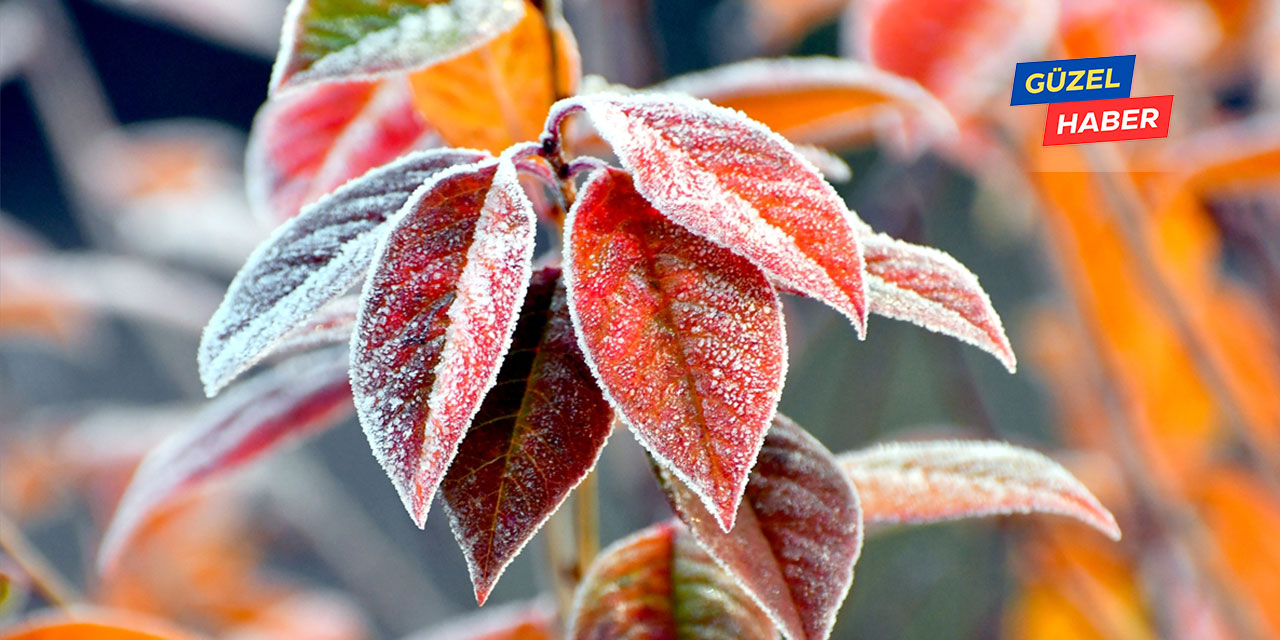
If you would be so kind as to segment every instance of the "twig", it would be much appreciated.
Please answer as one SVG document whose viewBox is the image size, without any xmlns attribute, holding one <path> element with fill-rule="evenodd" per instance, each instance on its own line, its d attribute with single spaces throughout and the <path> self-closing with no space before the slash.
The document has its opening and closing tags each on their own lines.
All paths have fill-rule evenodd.
<svg viewBox="0 0 1280 640">
<path fill-rule="evenodd" d="M 1226 422 L 1235 437 L 1243 443 L 1253 463 L 1273 489 L 1280 489 L 1280 461 L 1259 441 L 1249 427 L 1249 421 L 1235 387 L 1231 384 L 1219 358 L 1195 326 L 1158 267 L 1151 246 L 1140 228 L 1142 205 L 1132 183 L 1122 182 L 1118 177 L 1124 169 L 1119 159 L 1088 148 L 1083 154 L 1095 168 L 1094 176 L 1113 211 L 1124 240 L 1136 262 L 1137 271 L 1190 355 L 1197 373 L 1226 415 Z"/>
<path fill-rule="evenodd" d="M 63 577 L 26 537 L 16 523 L 0 511 L 0 546 L 26 574 L 36 589 L 51 603 L 60 608 L 66 609 L 80 601 L 81 597 L 67 579 Z"/>
<path fill-rule="evenodd" d="M 576 579 L 580 581 L 599 552 L 599 514 L 598 491 L 596 473 L 593 469 L 582 481 L 576 489 L 574 501 L 576 528 L 575 532 L 576 550 Z"/>
</svg>

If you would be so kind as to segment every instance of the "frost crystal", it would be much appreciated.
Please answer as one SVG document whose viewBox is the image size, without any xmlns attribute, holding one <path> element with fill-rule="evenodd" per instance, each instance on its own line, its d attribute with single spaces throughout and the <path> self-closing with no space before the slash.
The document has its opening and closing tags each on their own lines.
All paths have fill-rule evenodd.
<svg viewBox="0 0 1280 640">
<path fill-rule="evenodd" d="M 284 336 L 303 323 L 325 303 L 348 290 L 366 274 L 375 245 L 387 219 L 404 205 L 410 194 L 428 178 L 446 168 L 480 159 L 484 153 L 466 150 L 446 149 L 420 152 L 365 174 L 305 209 L 299 216 L 287 222 L 253 252 L 232 282 L 225 297 L 205 328 L 197 356 L 206 393 L 211 396 L 262 357 Z"/>
<path fill-rule="evenodd" d="M 611 430 L 612 413 L 582 356 L 573 331 L 559 269 L 550 267 L 534 274 L 511 345 L 494 387 L 487 395 L 441 486 L 454 533 L 466 556 L 478 602 L 482 603 L 508 564 L 593 467 Z"/>
<path fill-rule="evenodd" d="M 963 441 L 938 441 L 932 442 L 891 443 L 840 455 L 840 463 L 858 489 L 867 522 L 918 523 L 988 515 L 1041 512 L 1070 516 L 1089 524 L 1114 539 L 1120 539 L 1120 531 L 1113 517 L 1079 481 L 1060 465 L 1037 452 L 999 442 Z"/>
<path fill-rule="evenodd" d="M 663 218 L 636 192 L 627 173 L 608 168 L 596 174 L 583 189 L 566 222 L 566 275 L 571 311 L 583 351 L 603 389 L 643 445 L 702 498 L 725 530 L 730 528 L 749 473 L 781 393 L 786 367 L 786 349 L 782 317 L 777 297 L 764 275 L 748 261 L 691 233 Z"/>
<path fill-rule="evenodd" d="M 273 70 L 271 84 L 272 91 L 315 81 L 363 79 L 395 72 L 416 70 L 464 54 L 511 28 L 525 15 L 524 0 L 448 0 L 424 3 L 420 0 L 391 0 L 375 3 L 354 3 L 336 0 L 293 0 L 287 9 L 280 51 Z"/>
<path fill-rule="evenodd" d="M 634 177 L 636 190 L 663 215 L 694 232 L 749 259 L 772 278 L 827 303 L 846 315 L 863 335 L 866 311 L 862 255 L 851 213 L 820 172 L 781 137 L 738 112 L 682 96 L 596 94 L 561 102 L 549 117 L 553 125 L 575 110 L 584 110 L 599 133 Z"/>
<path fill-rule="evenodd" d="M 994 355 L 1012 374 L 1016 369 L 1016 358 L 1005 334 L 1001 321 L 975 276 L 961 264 L 945 252 L 900 241 L 885 235 L 866 232 L 862 236 L 867 269 L 870 310 L 876 314 L 913 323 L 974 345 Z"/>
<path fill-rule="evenodd" d="M 774 420 L 752 472 L 735 528 L 728 533 L 721 531 L 686 486 L 663 474 L 663 485 L 675 509 L 697 539 L 719 563 L 765 611 L 789 640 L 816 640 L 828 638 L 839 609 L 851 585 L 862 542 L 862 520 L 857 493 L 830 452 L 795 423 L 779 414 Z"/>
<path fill-rule="evenodd" d="M 515 167 L 505 158 L 455 168 L 440 174 L 410 197 L 400 217 L 376 249 L 377 265 L 365 285 L 351 345 L 352 363 L 351 376 L 357 411 L 374 453 L 390 477 L 416 524 L 423 526 L 433 496 L 486 392 L 493 384 L 511 337 L 530 276 L 535 222 L 532 206 L 519 185 Z"/>
</svg>

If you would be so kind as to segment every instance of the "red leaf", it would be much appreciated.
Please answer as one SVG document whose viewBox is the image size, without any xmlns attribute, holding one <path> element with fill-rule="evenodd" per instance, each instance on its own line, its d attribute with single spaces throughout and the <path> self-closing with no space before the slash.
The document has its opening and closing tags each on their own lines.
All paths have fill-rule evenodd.
<svg viewBox="0 0 1280 640">
<path fill-rule="evenodd" d="M 525 4 L 519 0 L 380 0 L 376 2 L 341 0 L 291 0 L 285 16 L 281 45 L 273 70 L 270 87 L 272 92 L 307 83 L 361 79 L 423 68 L 465 53 L 512 27 L 525 14 Z"/>
<path fill-rule="evenodd" d="M 223 476 L 264 455 L 331 426 L 347 415 L 352 408 L 345 350 L 329 350 L 297 359 L 252 379 L 205 407 L 190 425 L 167 439 L 150 452 L 140 464 L 118 506 L 99 549 L 99 566 L 111 567 L 137 530 L 146 523 L 153 513 L 172 499 L 211 479 Z"/>
<path fill-rule="evenodd" d="M 558 267 L 535 272 L 510 347 L 494 387 L 489 391 L 441 486 L 455 534 L 467 558 L 478 602 L 482 604 L 504 569 L 595 464 L 611 430 L 612 411 L 594 381 L 577 344 Z"/>
<path fill-rule="evenodd" d="M 303 207 L 346 182 L 405 153 L 437 144 L 438 138 L 414 108 L 407 80 L 398 78 L 379 82 L 351 82 L 319 85 L 269 101 L 261 108 L 252 125 L 246 159 L 247 190 L 253 209 L 273 224 L 291 218 Z"/>
<path fill-rule="evenodd" d="M 655 525 L 613 544 L 601 554 L 578 586 L 567 637 L 573 640 L 613 640 L 619 638 L 724 638 L 774 640 L 776 633 L 769 619 L 727 574 L 723 572 L 678 523 L 668 522 Z"/>
<path fill-rule="evenodd" d="M 1015 62 L 1036 59 L 1053 37 L 1057 19 L 1057 4 L 1032 0 L 871 0 L 850 5 L 851 24 L 856 31 L 847 38 L 860 46 L 860 56 L 880 68 L 916 80 L 961 116 L 973 112 L 985 100 L 1002 91 L 1007 92 L 1010 72 Z"/>
<path fill-rule="evenodd" d="M 866 309 L 862 254 L 854 225 L 857 219 L 818 171 L 782 137 L 735 111 L 712 105 L 705 101 L 670 95 L 633 95 L 598 94 L 562 101 L 552 110 L 547 130 L 556 131 L 561 121 L 572 112 L 583 111 L 634 178 L 637 191 L 662 214 L 690 230 L 747 258 L 780 283 L 823 301 L 849 317 L 862 336 L 865 326 Z"/>
<path fill-rule="evenodd" d="M 840 455 L 840 463 L 859 490 L 865 520 L 870 523 L 923 523 L 969 517 L 1004 514 L 1042 512 L 1069 516 L 1085 522 L 1114 539 L 1122 535 L 1113 517 L 1082 484 L 1060 465 L 1037 452 L 999 442 L 963 441 L 890 443 Z"/>
<path fill-rule="evenodd" d="M 253 252 L 228 288 L 227 294 L 205 329 L 197 356 L 206 393 L 212 395 L 267 354 L 286 334 L 305 322 L 320 307 L 352 287 L 366 275 L 378 238 L 384 233 L 386 220 L 399 211 L 416 189 L 435 174 L 456 165 L 479 161 L 484 155 L 472 151 L 445 149 L 420 152 L 365 174 L 304 210 L 302 214 L 280 226 L 273 235 Z"/>
<path fill-rule="evenodd" d="M 704 501 L 726 530 L 732 527 L 734 514 L 781 392 L 786 366 L 786 348 L 780 304 L 767 279 L 751 263 L 667 221 L 636 192 L 627 173 L 605 168 L 588 180 L 566 222 L 566 279 L 573 318 L 587 359 L 610 400 L 643 445 L 665 466 L 688 484 Z"/>
<path fill-rule="evenodd" d="M 352 381 L 358 415 L 375 454 L 396 487 L 416 524 L 423 527 L 432 498 L 483 398 L 493 384 L 512 335 L 531 272 L 535 220 L 532 206 L 518 184 L 516 169 L 507 159 L 460 167 L 442 174 L 411 197 L 403 215 L 378 247 L 375 269 L 366 283 L 352 341 Z"/>
<path fill-rule="evenodd" d="M 789 419 L 779 414 L 774 420 L 752 474 L 732 532 L 723 533 L 693 494 L 664 471 L 659 476 L 671 502 L 696 539 L 766 612 L 790 640 L 827 639 L 837 613 L 851 585 L 863 535 L 858 495 L 829 450 Z"/>
<path fill-rule="evenodd" d="M 950 255 L 936 249 L 910 244 L 887 236 L 867 231 L 862 238 L 868 276 L 868 290 L 871 311 L 877 314 L 913 323 L 974 345 L 994 355 L 1012 374 L 1016 369 L 1016 358 L 1005 334 L 1001 321 L 975 276 Z"/>
</svg>

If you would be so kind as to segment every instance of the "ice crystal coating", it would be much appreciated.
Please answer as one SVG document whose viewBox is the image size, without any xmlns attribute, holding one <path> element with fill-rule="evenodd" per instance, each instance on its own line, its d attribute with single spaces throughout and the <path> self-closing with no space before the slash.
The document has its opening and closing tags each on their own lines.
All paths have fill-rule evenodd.
<svg viewBox="0 0 1280 640">
<path fill-rule="evenodd" d="M 1001 321 L 975 275 L 947 253 L 931 248 L 908 243 L 868 231 L 862 237 L 871 312 L 888 317 L 913 323 L 974 345 L 994 355 L 1012 374 L 1016 369 L 1016 358 L 1005 334 Z"/>
<path fill-rule="evenodd" d="M 582 110 L 634 178 L 637 191 L 662 214 L 697 234 L 746 257 L 777 281 L 822 301 L 846 315 L 863 336 L 866 316 L 864 266 L 853 214 L 817 170 L 782 137 L 735 111 L 678 95 L 624 94 L 601 93 L 560 101 L 549 116 L 548 129 L 555 131 L 566 116 Z"/>
<path fill-rule="evenodd" d="M 280 49 L 272 73 L 271 92 L 309 82 L 365 79 L 390 73 L 420 69 L 465 53 L 509 29 L 523 16 L 526 9 L 524 0 L 378 0 L 374 2 L 358 0 L 292 0 L 286 11 Z"/>
<path fill-rule="evenodd" d="M 732 532 L 723 533 L 689 489 L 660 469 L 660 479 L 671 503 L 697 540 L 764 610 L 789 640 L 819 640 L 829 637 L 839 609 L 850 588 L 863 539 L 862 517 L 857 493 L 829 450 L 788 418 L 779 414 L 774 420 L 752 474 Z"/>
<path fill-rule="evenodd" d="M 366 275 L 377 242 L 384 231 L 384 222 L 401 208 L 414 190 L 443 169 L 479 160 L 484 154 L 470 150 L 444 149 L 416 153 L 368 173 L 329 194 L 280 227 L 253 252 L 230 285 L 223 300 L 205 328 L 198 353 L 199 370 L 206 393 L 211 396 L 245 370 L 261 359 L 280 339 L 306 321 L 316 310 L 357 283 Z"/>
<path fill-rule="evenodd" d="M 1113 539 L 1119 539 L 1121 534 L 1114 518 L 1081 483 L 1057 463 L 1037 452 L 1000 442 L 968 441 L 936 441 L 891 443 L 839 455 L 840 464 L 857 487 L 866 521 L 870 523 L 919 523 L 991 515 L 1041 512 L 1069 516 L 1087 523 Z"/>
<path fill-rule="evenodd" d="M 273 358 L 311 350 L 325 345 L 349 344 L 359 306 L 359 296 L 351 295 L 334 299 L 313 313 L 307 321 L 283 336 L 269 352 L 269 357 Z"/>
<path fill-rule="evenodd" d="M 666 220 L 639 195 L 625 171 L 602 168 L 583 188 L 566 222 L 565 276 L 572 315 L 582 349 L 607 396 L 643 445 L 665 466 L 696 491 L 724 529 L 732 528 L 735 511 L 781 393 L 786 370 L 786 349 L 782 316 L 776 294 L 763 274 L 748 261 Z"/>
<path fill-rule="evenodd" d="M 343 184 L 412 150 L 437 146 L 439 138 L 413 107 L 410 91 L 406 80 L 392 78 L 382 82 L 352 82 L 318 85 L 267 102 L 259 111 L 252 125 L 246 157 L 246 185 L 251 206 L 259 216 L 275 224 L 293 217 L 303 207 Z"/>
<path fill-rule="evenodd" d="M 579 585 L 575 595 L 567 636 L 572 640 L 604 640 L 658 638 L 694 638 L 748 640 L 775 640 L 776 633 L 770 620 L 727 574 L 723 572 L 677 521 L 655 525 L 614 543 L 602 553 Z"/>
<path fill-rule="evenodd" d="M 837 147 L 857 141 L 888 126 L 907 120 L 913 133 L 919 131 L 917 144 L 956 132 L 956 124 L 944 105 L 915 81 L 855 60 L 824 57 L 749 60 L 676 77 L 654 86 L 653 90 L 685 93 L 743 113 L 767 126 L 792 142 Z"/>
<path fill-rule="evenodd" d="M 99 549 L 99 565 L 104 568 L 112 566 L 132 537 L 158 507 L 201 483 L 226 474 L 266 454 L 330 426 L 350 413 L 352 407 L 345 349 L 330 349 L 289 362 L 247 381 L 205 407 L 190 424 L 161 443 L 147 455 L 139 466 L 117 508 Z"/>
<path fill-rule="evenodd" d="M 491 388 L 511 339 L 530 277 L 535 221 L 532 206 L 519 184 L 514 166 L 505 158 L 454 168 L 416 191 L 376 250 L 376 266 L 366 282 L 351 344 L 351 379 L 358 416 L 375 455 L 391 479 L 416 524 L 423 527 L 433 496 L 486 392 Z"/>
<path fill-rule="evenodd" d="M 467 559 L 478 602 L 482 604 L 505 568 L 595 464 L 611 429 L 612 411 L 597 386 L 576 342 L 559 268 L 545 268 L 533 276 L 512 341 L 494 387 L 489 391 L 441 485 L 454 533 Z"/>
</svg>

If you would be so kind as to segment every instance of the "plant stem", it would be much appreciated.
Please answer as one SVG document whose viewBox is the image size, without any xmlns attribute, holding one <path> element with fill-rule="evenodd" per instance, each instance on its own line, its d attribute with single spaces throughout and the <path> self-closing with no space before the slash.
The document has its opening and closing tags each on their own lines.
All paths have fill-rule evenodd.
<svg viewBox="0 0 1280 640">
<path fill-rule="evenodd" d="M 1095 170 L 1095 178 L 1105 199 L 1110 204 L 1124 240 L 1135 260 L 1136 270 L 1185 347 L 1199 376 L 1225 416 L 1225 421 L 1235 437 L 1242 443 L 1253 464 L 1273 489 L 1280 487 L 1280 463 L 1256 437 L 1242 408 L 1238 388 L 1232 384 L 1218 353 L 1208 344 L 1161 272 L 1153 251 L 1141 227 L 1142 203 L 1132 184 L 1122 180 L 1119 175 L 1126 170 L 1119 158 L 1104 155 L 1096 150 L 1086 148 L 1084 155 Z"/>
<path fill-rule="evenodd" d="M 576 547 L 576 580 L 581 581 L 599 551 L 599 513 L 598 490 L 595 470 L 591 470 L 576 489 L 574 503 L 576 529 L 575 533 Z"/>
<path fill-rule="evenodd" d="M 26 574 L 36 589 L 53 605 L 64 609 L 81 600 L 79 594 L 26 537 L 16 523 L 0 511 L 0 549 L 4 550 Z"/>
</svg>

